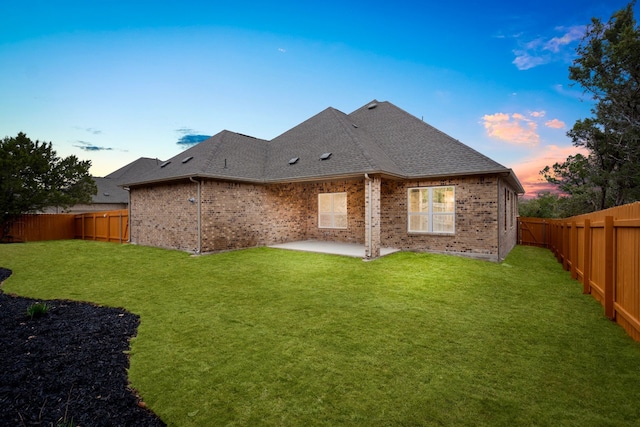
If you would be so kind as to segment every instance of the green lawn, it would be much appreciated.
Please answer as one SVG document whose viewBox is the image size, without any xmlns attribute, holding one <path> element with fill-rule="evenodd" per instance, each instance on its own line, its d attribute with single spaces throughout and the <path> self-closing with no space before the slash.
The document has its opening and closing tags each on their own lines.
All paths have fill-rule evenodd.
<svg viewBox="0 0 640 427">
<path fill-rule="evenodd" d="M 564 272 L 548 250 L 518 246 L 502 264 L 431 254 L 399 253 L 371 262 L 344 257 L 261 248 L 196 257 L 180 252 L 134 246 L 81 241 L 58 241 L 0 246 L 0 267 L 13 269 L 13 276 L 5 282 L 4 291 L 35 298 L 84 300 L 106 305 L 123 307 L 142 316 L 137 338 L 132 341 L 130 380 L 148 404 L 169 426 L 259 425 L 292 426 L 328 425 L 395 426 L 429 425 L 476 426 L 550 425 L 601 426 L 640 425 L 640 346 L 603 315 L 602 307 Z"/>
</svg>

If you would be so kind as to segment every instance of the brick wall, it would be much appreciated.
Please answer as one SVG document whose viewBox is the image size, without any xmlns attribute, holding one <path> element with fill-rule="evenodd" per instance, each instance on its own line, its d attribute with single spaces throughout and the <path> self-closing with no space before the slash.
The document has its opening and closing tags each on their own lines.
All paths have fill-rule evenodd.
<svg viewBox="0 0 640 427">
<path fill-rule="evenodd" d="M 144 187 L 132 188 L 130 192 L 131 201 L 130 236 L 132 242 L 137 244 L 189 251 L 197 251 L 197 205 L 188 200 L 192 197 L 197 201 L 197 184 L 189 182 L 189 183 L 168 184 L 152 187 Z"/>
<path fill-rule="evenodd" d="M 458 254 L 493 260 L 498 260 L 498 177 L 476 177 L 474 178 L 461 178 L 441 180 L 383 181 L 381 198 L 382 224 L 381 238 L 383 247 L 393 247 L 406 250 L 421 250 L 435 252 Z M 455 185 L 456 210 L 455 235 L 443 235 L 408 233 L 407 218 L 407 189 L 411 187 L 444 186 Z"/>
<path fill-rule="evenodd" d="M 502 259 L 513 249 L 517 242 L 517 195 L 504 179 L 500 179 L 498 189 L 500 210 L 499 215 L 500 222 L 498 230 L 500 242 L 499 251 L 499 258 Z"/>
<path fill-rule="evenodd" d="M 296 183 L 264 185 L 207 180 L 202 183 L 201 191 L 202 231 L 202 252 L 236 249 L 307 239 L 357 243 L 363 244 L 365 240 L 365 179 L 316 183 Z M 509 200 L 517 200 L 511 189 L 496 176 L 439 180 L 403 181 L 382 180 L 380 195 L 381 199 L 380 238 L 382 247 L 460 254 L 481 258 L 496 260 L 506 255 L 515 243 L 515 218 L 512 229 L 504 230 L 504 212 L 501 208 L 506 188 L 510 191 Z M 131 231 L 132 241 L 140 244 L 194 251 L 197 247 L 197 205 L 188 201 L 192 196 L 197 200 L 197 184 L 189 182 L 131 189 Z M 454 235 L 432 235 L 407 232 L 407 189 L 411 187 L 453 185 L 456 189 L 456 230 Z M 318 228 L 318 193 L 347 192 L 348 226 L 346 230 Z"/>
</svg>

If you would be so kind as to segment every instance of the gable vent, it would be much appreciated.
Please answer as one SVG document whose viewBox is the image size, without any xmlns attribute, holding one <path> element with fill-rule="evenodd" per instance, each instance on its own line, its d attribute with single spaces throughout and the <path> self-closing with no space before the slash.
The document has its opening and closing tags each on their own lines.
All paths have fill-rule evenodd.
<svg viewBox="0 0 640 427">
<path fill-rule="evenodd" d="M 332 154 L 333 153 L 328 152 L 323 154 L 320 157 L 321 160 L 326 160 L 330 158 Z"/>
<path fill-rule="evenodd" d="M 288 163 L 290 164 L 288 165 L 293 165 L 295 164 L 299 161 L 299 157 L 293 157 L 295 158 L 291 158 Z"/>
<path fill-rule="evenodd" d="M 163 162 L 160 166 L 162 168 L 166 167 L 167 165 L 171 163 L 171 161 L 167 161 Z"/>
<path fill-rule="evenodd" d="M 192 159 L 193 159 L 193 156 L 189 156 L 182 160 L 183 165 L 184 164 L 188 162 Z"/>
</svg>

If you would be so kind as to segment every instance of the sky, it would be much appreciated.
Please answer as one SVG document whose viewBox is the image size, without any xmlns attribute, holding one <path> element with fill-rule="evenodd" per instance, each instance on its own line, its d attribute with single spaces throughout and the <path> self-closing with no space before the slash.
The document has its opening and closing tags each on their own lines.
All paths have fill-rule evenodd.
<svg viewBox="0 0 640 427">
<path fill-rule="evenodd" d="M 208 136 L 228 130 L 270 140 L 330 106 L 348 114 L 375 99 L 390 102 L 507 167 L 513 169 L 530 197 L 548 188 L 538 171 L 579 152 L 566 134 L 577 120 L 591 116 L 592 101 L 567 76 L 584 31 L 593 16 L 605 21 L 629 2 L 618 0 L 539 0 L 535 2 L 421 1 L 327 1 L 314 3 L 284 0 L 276 2 L 226 1 L 2 0 L 0 10 L 0 138 L 24 132 L 33 140 L 51 142 L 59 157 L 73 156 L 90 161 L 93 176 L 104 176 L 141 157 L 168 159 Z"/>
</svg>

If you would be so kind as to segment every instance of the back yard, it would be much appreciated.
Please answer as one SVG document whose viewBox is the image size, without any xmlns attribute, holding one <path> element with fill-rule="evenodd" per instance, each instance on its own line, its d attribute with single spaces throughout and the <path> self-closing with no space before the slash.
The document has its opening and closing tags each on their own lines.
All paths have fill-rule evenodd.
<svg viewBox="0 0 640 427">
<path fill-rule="evenodd" d="M 129 379 L 151 409 L 171 426 L 254 425 L 506 425 L 638 425 L 640 421 L 640 347 L 618 326 L 604 317 L 602 307 L 590 296 L 581 295 L 582 285 L 570 279 L 548 250 L 518 246 L 502 264 L 432 254 L 398 253 L 367 263 L 352 258 L 260 248 L 196 257 L 180 252 L 144 247 L 74 240 L 8 245 L 0 245 L 0 266 L 14 271 L 3 287 L 5 292 L 42 299 L 71 299 L 124 308 L 140 316 L 141 323 L 131 349 Z"/>
</svg>

